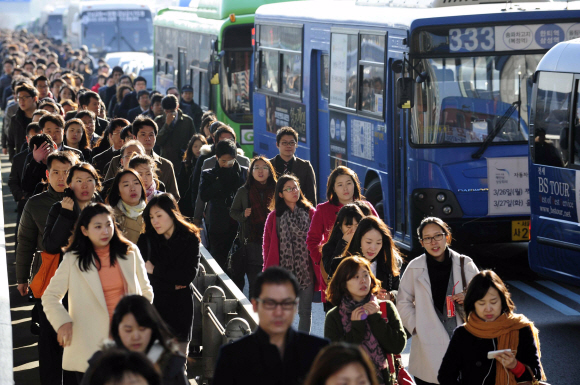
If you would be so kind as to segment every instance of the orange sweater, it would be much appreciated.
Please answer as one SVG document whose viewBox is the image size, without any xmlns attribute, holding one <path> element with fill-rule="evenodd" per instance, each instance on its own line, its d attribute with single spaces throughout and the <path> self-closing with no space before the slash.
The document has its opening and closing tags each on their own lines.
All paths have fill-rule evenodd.
<svg viewBox="0 0 580 385">
<path fill-rule="evenodd" d="M 125 282 L 124 277 L 118 263 L 115 264 L 115 266 L 111 266 L 110 259 L 109 244 L 107 247 L 100 249 L 95 249 L 96 253 L 99 258 L 101 267 L 99 271 L 98 271 L 110 319 L 111 320 L 116 306 L 125 293 Z"/>
</svg>

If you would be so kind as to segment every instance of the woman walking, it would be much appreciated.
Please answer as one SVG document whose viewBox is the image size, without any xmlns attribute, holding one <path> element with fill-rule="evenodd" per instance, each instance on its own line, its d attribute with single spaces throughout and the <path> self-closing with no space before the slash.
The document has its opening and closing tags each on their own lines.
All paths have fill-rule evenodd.
<svg viewBox="0 0 580 385">
<path fill-rule="evenodd" d="M 118 172 L 113 181 L 110 193 L 107 199 L 107 203 L 113 207 L 116 222 L 126 238 L 133 243 L 137 242 L 143 226 L 143 219 L 142 215 L 146 205 L 146 195 L 144 186 L 140 177 L 136 171 L 132 169 L 126 169 Z"/>
<path fill-rule="evenodd" d="M 418 385 L 429 384 L 436 384 L 439 368 L 454 329 L 465 321 L 461 317 L 464 296 L 463 292 L 472 278 L 478 273 L 478 269 L 469 257 L 460 255 L 449 247 L 451 240 L 451 228 L 437 217 L 428 217 L 422 221 L 417 231 L 421 244 L 425 249 L 425 253 L 408 264 L 400 282 L 397 300 L 397 307 L 405 327 L 412 336 L 411 349 L 409 363 L 409 370 Z"/>
<path fill-rule="evenodd" d="M 196 276 L 200 260 L 199 244 L 200 246 L 199 229 L 185 220 L 179 211 L 177 203 L 171 194 L 163 193 L 154 197 L 147 206 L 143 214 L 145 231 L 139 238 L 138 245 L 146 261 L 145 265 L 156 296 L 153 304 L 179 342 L 179 350 L 187 357 L 189 343 L 192 337 L 193 315 L 193 304 L 194 298 L 192 281 Z"/>
<path fill-rule="evenodd" d="M 193 217 L 195 204 L 190 187 L 192 176 L 196 166 L 197 161 L 201 153 L 201 148 L 203 145 L 207 145 L 207 139 L 201 134 L 195 134 L 192 137 L 186 148 L 177 178 L 178 187 L 180 192 L 181 198 L 179 202 L 180 212 L 186 217 Z"/>
<path fill-rule="evenodd" d="M 110 333 L 110 323 L 115 307 L 122 297 L 127 294 L 139 294 L 153 301 L 153 291 L 146 274 L 145 265 L 137 248 L 125 239 L 117 229 L 111 208 L 100 203 L 94 203 L 87 206 L 81 213 L 70 244 L 65 251 L 63 260 L 42 296 L 42 305 L 49 321 L 57 332 L 58 343 L 64 347 L 63 360 L 63 369 L 75 373 L 79 381 L 88 366 L 88 360 Z M 67 292 L 69 307 L 68 312 L 61 302 Z"/>
<path fill-rule="evenodd" d="M 233 272 L 233 279 L 239 289 L 243 291 L 245 281 L 244 276 L 248 275 L 249 287 L 249 292 L 252 296 L 255 278 L 262 270 L 264 262 L 262 254 L 262 248 L 265 225 L 276 186 L 276 175 L 273 166 L 264 156 L 258 156 L 253 159 L 250 165 L 247 181 L 237 192 L 230 210 L 230 216 L 239 223 L 238 238 L 245 249 L 244 260 L 231 260 Z"/>
<path fill-rule="evenodd" d="M 306 236 L 315 210 L 301 193 L 298 178 L 292 175 L 283 175 L 277 180 L 274 196 L 270 206 L 271 211 L 266 220 L 263 243 L 264 270 L 271 266 L 280 266 L 292 272 L 296 277 L 300 285 L 298 296 L 299 300 L 298 314 L 299 318 L 299 330 L 310 333 L 311 324 L 312 299 L 315 283 L 312 259 L 306 246 Z"/>
<path fill-rule="evenodd" d="M 158 194 L 165 190 L 165 186 L 161 187 L 161 182 L 157 179 L 155 159 L 146 155 L 138 154 L 133 154 L 128 163 L 128 168 L 133 169 L 139 174 L 145 188 L 146 197 L 148 202 L 157 194 Z"/>
</svg>

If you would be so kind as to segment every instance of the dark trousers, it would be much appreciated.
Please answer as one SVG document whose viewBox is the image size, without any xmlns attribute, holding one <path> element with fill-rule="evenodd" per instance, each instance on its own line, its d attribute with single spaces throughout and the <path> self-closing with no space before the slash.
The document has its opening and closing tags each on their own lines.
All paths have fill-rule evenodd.
<svg viewBox="0 0 580 385">
<path fill-rule="evenodd" d="M 246 246 L 246 252 L 242 261 L 232 261 L 233 275 L 232 279 L 242 293 L 245 285 L 245 276 L 248 276 L 250 298 L 253 295 L 255 282 L 258 275 L 262 270 L 263 266 L 262 244 L 252 242 L 248 242 Z"/>
<path fill-rule="evenodd" d="M 435 385 L 437 384 L 430 383 L 422 380 L 416 377 L 414 377 L 415 383 L 418 385 Z"/>
<path fill-rule="evenodd" d="M 83 380 L 84 373 L 80 372 L 70 371 L 63 370 L 63 385 L 80 385 L 82 382 L 82 378 Z"/>
<path fill-rule="evenodd" d="M 212 256 L 218 263 L 225 273 L 227 270 L 227 259 L 229 251 L 235 238 L 237 234 L 237 228 L 238 226 L 236 222 L 235 226 L 230 226 L 230 231 L 217 233 L 211 231 L 211 227 L 208 233 L 210 247 L 209 251 Z"/>
<path fill-rule="evenodd" d="M 37 305 L 39 317 L 40 332 L 38 342 L 40 379 L 41 385 L 62 385 L 62 361 L 63 349 L 59 344 L 57 340 L 57 334 L 48 320 L 41 304 L 40 301 Z"/>
</svg>

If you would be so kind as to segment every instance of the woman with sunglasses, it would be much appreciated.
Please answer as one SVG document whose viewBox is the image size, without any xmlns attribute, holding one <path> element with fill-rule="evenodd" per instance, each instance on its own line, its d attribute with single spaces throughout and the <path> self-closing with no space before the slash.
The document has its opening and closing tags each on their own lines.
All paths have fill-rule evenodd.
<svg viewBox="0 0 580 385">
<path fill-rule="evenodd" d="M 298 294 L 299 302 L 298 312 L 299 316 L 299 330 L 310 334 L 312 302 L 315 281 L 313 263 L 306 245 L 306 237 L 314 213 L 314 209 L 309 201 L 302 195 L 298 178 L 292 175 L 283 175 L 277 181 L 273 199 L 270 206 L 271 212 L 266 220 L 263 243 L 264 270 L 271 266 L 281 266 L 294 274 L 299 282 L 299 290 Z"/>
<path fill-rule="evenodd" d="M 412 338 L 409 365 L 409 371 L 415 378 L 417 385 L 430 384 L 437 384 L 438 371 L 452 335 L 456 327 L 464 323 L 462 316 L 464 291 L 471 280 L 479 271 L 470 258 L 459 254 L 450 248 L 451 228 L 438 217 L 426 217 L 421 223 L 417 231 L 421 244 L 425 249 L 425 253 L 409 263 L 400 281 L 397 300 L 397 308 L 407 331 L 418 338 Z"/>
</svg>

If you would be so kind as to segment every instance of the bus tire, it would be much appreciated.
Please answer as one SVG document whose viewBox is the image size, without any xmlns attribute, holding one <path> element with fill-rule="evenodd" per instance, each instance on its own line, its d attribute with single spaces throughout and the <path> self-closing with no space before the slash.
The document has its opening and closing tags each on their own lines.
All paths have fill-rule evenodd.
<svg viewBox="0 0 580 385">
<path fill-rule="evenodd" d="M 380 180 L 377 178 L 373 179 L 367 187 L 365 196 L 367 201 L 371 203 L 374 207 L 378 214 L 381 219 L 384 219 L 384 208 L 383 199 L 382 188 Z"/>
</svg>

